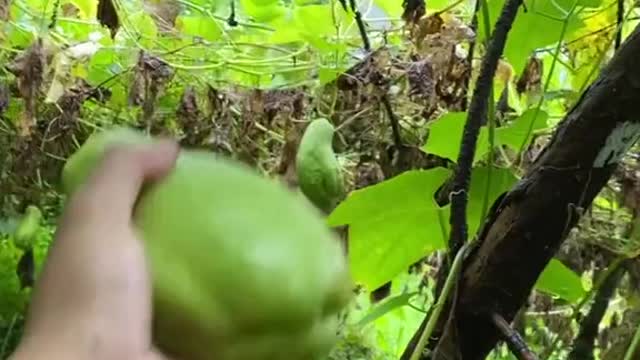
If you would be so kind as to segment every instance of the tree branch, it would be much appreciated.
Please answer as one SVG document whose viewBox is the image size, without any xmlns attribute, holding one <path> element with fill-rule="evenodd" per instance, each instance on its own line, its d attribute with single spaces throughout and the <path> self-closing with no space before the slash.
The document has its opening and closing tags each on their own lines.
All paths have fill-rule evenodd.
<svg viewBox="0 0 640 360">
<path fill-rule="evenodd" d="M 499 312 L 509 323 L 523 305 L 540 275 L 582 215 L 584 209 L 589 207 L 595 197 L 607 183 L 622 157 L 640 137 L 640 68 L 636 64 L 637 55 L 640 51 L 640 26 L 638 26 L 614 55 L 612 59 L 561 122 L 550 141 L 519 182 L 500 200 L 495 203 L 479 235 L 479 246 L 467 259 L 459 283 L 457 300 L 453 305 L 453 311 L 442 332 L 433 360 L 443 360 L 449 349 L 457 349 L 461 355 L 448 359 L 480 360 L 485 358 L 501 338 L 501 334 L 491 320 L 491 313 Z M 444 351 L 441 357 L 437 350 Z"/>
</svg>

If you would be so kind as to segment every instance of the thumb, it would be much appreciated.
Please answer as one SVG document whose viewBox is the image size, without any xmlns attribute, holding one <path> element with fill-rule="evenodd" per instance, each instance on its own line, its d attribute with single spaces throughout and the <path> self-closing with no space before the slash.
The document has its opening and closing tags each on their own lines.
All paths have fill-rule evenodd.
<svg viewBox="0 0 640 360">
<path fill-rule="evenodd" d="M 101 162 L 91 175 L 88 180 L 70 199 L 71 212 L 79 211 L 79 216 L 88 216 L 87 212 L 103 214 L 109 214 L 109 218 L 128 223 L 139 194 L 144 184 L 150 181 L 157 181 L 165 175 L 174 167 L 179 150 L 178 144 L 169 140 L 163 140 L 152 144 L 131 146 L 132 145 L 118 145 L 107 150 Z"/>
</svg>

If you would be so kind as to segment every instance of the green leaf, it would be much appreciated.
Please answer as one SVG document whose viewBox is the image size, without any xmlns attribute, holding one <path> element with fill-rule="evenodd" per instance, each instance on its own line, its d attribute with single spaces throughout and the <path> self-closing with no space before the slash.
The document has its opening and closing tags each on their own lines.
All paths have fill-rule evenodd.
<svg viewBox="0 0 640 360">
<path fill-rule="evenodd" d="M 36 31 L 29 31 L 20 27 L 16 26 L 10 22 L 0 23 L 0 24 L 4 29 L 6 37 L 8 41 L 7 45 L 12 48 L 27 48 L 35 39 Z"/>
<path fill-rule="evenodd" d="M 346 68 L 347 67 L 342 67 L 338 69 L 337 69 L 330 67 L 322 67 L 318 69 L 318 77 L 321 85 L 325 85 L 335 80 L 339 77 L 339 75 L 345 72 Z"/>
<path fill-rule="evenodd" d="M 374 4 L 381 8 L 387 15 L 389 17 L 399 18 L 403 12 L 402 2 L 394 0 L 374 0 Z M 431 5 L 430 8 L 431 10 Z"/>
<path fill-rule="evenodd" d="M 449 159 L 456 162 L 459 154 L 463 131 L 467 116 L 467 112 L 451 112 L 443 115 L 432 123 L 429 129 L 429 134 L 426 145 L 422 148 L 426 153 L 433 154 Z M 486 128 L 482 127 L 478 137 L 475 158 L 475 162 L 488 152 L 488 134 Z"/>
<path fill-rule="evenodd" d="M 527 9 L 520 7 L 517 16 L 509 33 L 504 52 L 507 61 L 513 66 L 516 73 L 520 75 L 528 58 L 534 50 L 556 43 L 560 38 L 563 23 L 559 19 L 565 19 L 565 13 L 569 11 L 576 0 L 536 0 L 528 5 Z M 492 31 L 504 4 L 506 0 L 488 0 L 490 17 L 489 27 Z M 565 37 L 582 26 L 583 22 L 575 12 L 569 19 Z M 485 20 L 480 10 L 479 15 L 478 35 L 480 40 L 483 44 L 487 37 L 485 33 Z M 554 4 L 558 5 L 561 9 L 557 8 Z"/>
<path fill-rule="evenodd" d="M 501 194 L 511 189 L 518 180 L 512 170 L 504 168 L 493 168 L 485 167 L 473 168 L 469 196 L 469 200 L 467 209 L 468 227 L 468 232 L 471 237 L 478 231 L 481 224 L 484 220 L 482 216 L 486 196 L 488 207 L 490 207 Z M 489 182 L 489 172 L 491 177 L 490 185 L 488 188 Z"/>
<path fill-rule="evenodd" d="M 539 278 L 535 285 L 536 289 L 542 292 L 559 297 L 571 303 L 575 303 L 581 300 L 587 292 L 582 285 L 581 277 L 568 268 L 561 262 L 555 259 L 552 259 L 547 266 Z"/>
<path fill-rule="evenodd" d="M 443 232 L 448 232 L 448 207 L 439 208 L 434 199 L 434 194 L 450 174 L 449 170 L 440 168 L 436 169 L 409 171 L 381 183 L 352 192 L 333 212 L 328 219 L 330 226 L 349 225 L 349 257 L 350 265 L 355 281 L 362 284 L 370 291 L 390 280 L 399 273 L 406 270 L 410 265 L 433 251 L 443 248 L 446 243 Z"/>
<path fill-rule="evenodd" d="M 387 299 L 385 301 L 371 309 L 369 313 L 365 316 L 358 322 L 358 326 L 363 326 L 383 316 L 393 310 L 400 307 L 405 306 L 410 304 L 410 299 L 418 293 L 416 292 L 412 292 L 398 295 Z"/>
<path fill-rule="evenodd" d="M 295 8 L 294 16 L 298 24 L 299 30 L 307 34 L 314 34 L 320 36 L 334 35 L 336 30 L 332 17 L 332 10 L 330 5 L 307 5 L 305 6 L 299 6 Z"/>
<path fill-rule="evenodd" d="M 443 115 L 432 123 L 429 128 L 429 135 L 426 144 L 421 148 L 424 152 L 437 155 L 451 160 L 456 162 L 459 154 L 464 127 L 467 116 L 467 112 L 451 112 Z M 524 140 L 530 141 L 533 135 L 533 131 L 543 129 L 547 127 L 548 114 L 540 110 L 534 120 L 535 109 L 529 109 L 510 124 L 502 127 L 496 128 L 495 133 L 494 146 L 504 145 L 509 146 L 515 150 L 519 150 Z M 474 162 L 483 159 L 488 154 L 489 143 L 488 128 L 484 125 L 480 130 L 477 141 Z M 533 120 L 534 123 L 530 133 L 529 128 Z"/>
<path fill-rule="evenodd" d="M 86 20 L 95 17 L 97 8 L 97 0 L 70 0 L 64 3 L 73 4 L 79 11 L 80 18 Z"/>
<path fill-rule="evenodd" d="M 505 127 L 496 128 L 496 142 L 502 145 L 506 145 L 517 151 L 519 150 L 523 143 L 528 144 L 531 140 L 533 136 L 533 132 L 539 130 L 547 128 L 548 114 L 541 110 L 536 113 L 535 107 L 527 110 L 509 125 Z"/>
<path fill-rule="evenodd" d="M 0 236 L 5 236 L 12 235 L 15 231 L 15 230 L 18 226 L 20 219 L 17 217 L 10 217 L 6 218 L 0 218 Z"/>
<path fill-rule="evenodd" d="M 240 0 L 240 3 L 245 14 L 257 22 L 264 23 L 269 23 L 285 15 L 286 11 L 284 7 L 280 4 L 278 0 Z"/>
<path fill-rule="evenodd" d="M 221 26 L 217 24 L 215 20 L 207 16 L 179 16 L 176 20 L 176 27 L 185 35 L 202 38 L 212 42 L 218 40 L 222 32 Z"/>
<path fill-rule="evenodd" d="M 336 23 L 341 27 L 345 27 L 347 21 L 345 16 L 344 11 L 336 11 L 335 17 L 332 13 L 332 9 L 331 5 L 308 5 L 296 7 L 294 12 L 295 26 L 301 37 L 314 47 L 324 53 L 331 53 L 344 47 L 344 45 L 330 41 L 331 37 L 335 36 L 336 32 Z"/>
<path fill-rule="evenodd" d="M 109 79 L 123 70 L 116 52 L 111 48 L 102 48 L 95 53 L 88 64 L 88 75 L 86 80 L 92 85 L 96 86 Z"/>
<path fill-rule="evenodd" d="M 156 24 L 153 19 L 148 13 L 141 11 L 129 16 L 126 25 L 134 27 L 128 31 L 119 31 L 118 36 L 125 34 L 128 38 L 130 37 L 139 38 L 136 40 L 145 46 L 151 47 L 154 45 L 158 32 Z"/>
<path fill-rule="evenodd" d="M 302 41 L 303 39 L 300 33 L 297 28 L 295 20 L 293 19 L 280 18 L 272 22 L 272 26 L 276 29 L 269 39 L 269 43 L 273 44 L 277 44 L 294 43 Z"/>
</svg>

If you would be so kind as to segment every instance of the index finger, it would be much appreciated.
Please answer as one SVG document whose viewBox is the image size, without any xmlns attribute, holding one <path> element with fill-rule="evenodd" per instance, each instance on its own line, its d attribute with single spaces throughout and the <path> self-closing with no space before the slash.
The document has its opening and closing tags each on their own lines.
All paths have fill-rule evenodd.
<svg viewBox="0 0 640 360">
<path fill-rule="evenodd" d="M 76 193 L 71 196 L 68 205 L 68 212 L 80 217 L 96 215 L 112 224 L 129 224 L 132 213 L 139 194 L 144 184 L 153 181 L 158 181 L 174 167 L 179 150 L 178 145 L 174 142 L 168 140 L 146 145 L 119 145 L 109 149 L 97 167 L 92 173 L 85 184 L 80 187 Z"/>
</svg>

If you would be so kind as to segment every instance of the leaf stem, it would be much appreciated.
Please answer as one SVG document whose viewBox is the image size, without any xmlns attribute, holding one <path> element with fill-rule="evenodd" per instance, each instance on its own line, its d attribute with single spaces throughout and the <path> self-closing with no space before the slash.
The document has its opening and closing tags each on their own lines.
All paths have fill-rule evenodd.
<svg viewBox="0 0 640 360">
<path fill-rule="evenodd" d="M 411 357 L 410 360 L 420 360 L 421 356 L 432 333 L 435 328 L 438 319 L 453 287 L 456 282 L 457 276 L 462 266 L 463 261 L 466 256 L 467 252 L 466 250 L 470 248 L 471 243 L 465 243 L 456 256 L 453 262 L 453 264 L 445 282 L 443 289 L 436 303 L 433 307 L 431 315 L 427 324 L 424 329 Z"/>
</svg>

